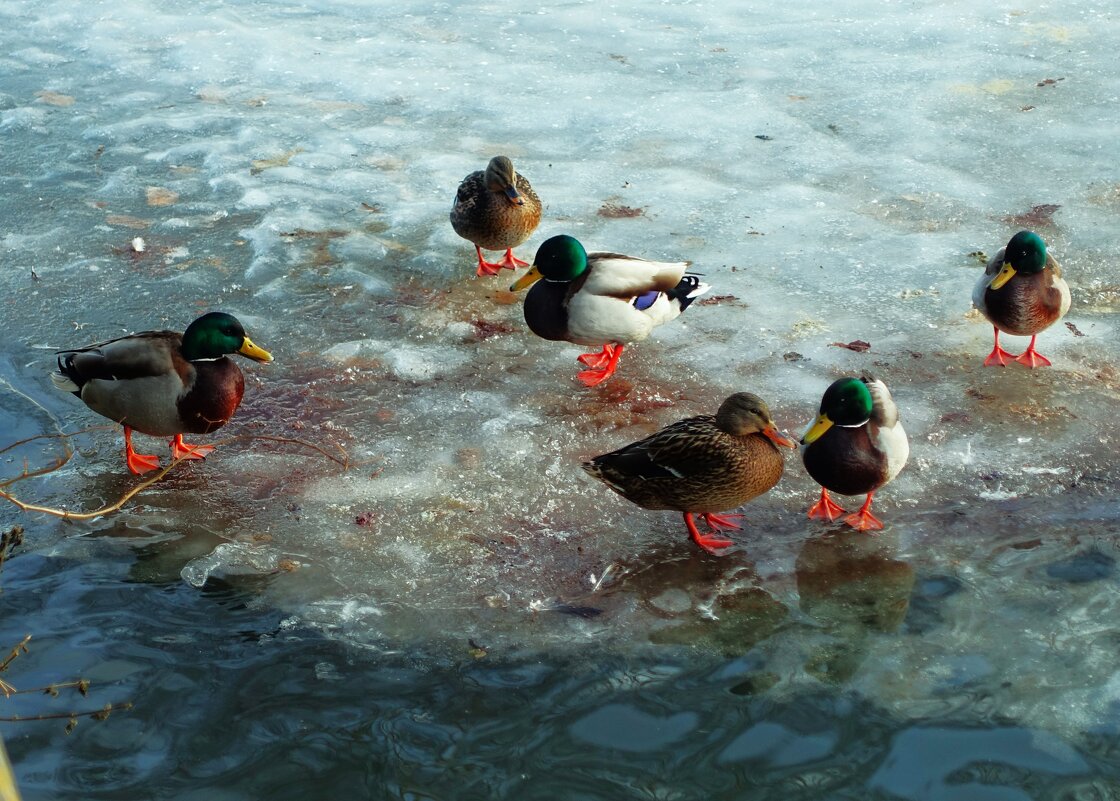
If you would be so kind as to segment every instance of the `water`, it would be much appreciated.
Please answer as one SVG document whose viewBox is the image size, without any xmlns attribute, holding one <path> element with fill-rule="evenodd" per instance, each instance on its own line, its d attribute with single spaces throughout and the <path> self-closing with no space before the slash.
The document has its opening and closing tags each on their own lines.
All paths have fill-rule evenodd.
<svg viewBox="0 0 1120 801">
<path fill-rule="evenodd" d="M 3 678 L 22 689 L 86 676 L 91 696 L 18 696 L 0 702 L 8 714 L 64 713 L 131 701 L 104 721 L 0 723 L 25 798 L 780 799 L 1100 799 L 1120 796 L 1115 434 L 1118 271 L 1112 252 L 1120 194 L 1116 164 L 1117 17 L 1100 4 L 1060 1 L 1035 10 L 975 3 L 794 5 L 762 9 L 706 3 L 372 5 L 321 0 L 304 6 L 0 2 L 0 311 L 0 446 L 37 434 L 77 431 L 102 420 L 50 385 L 51 351 L 142 328 L 183 327 L 205 308 L 233 311 L 277 362 L 245 366 L 247 399 L 222 436 L 272 434 L 345 449 L 349 470 L 298 446 L 239 440 L 172 474 L 117 514 L 76 524 L 0 506 L 0 527 L 25 526 L 26 542 L 0 571 L 0 652 L 34 635 Z M 815 490 L 794 456 L 779 487 L 747 507 L 748 525 L 731 554 L 710 558 L 688 543 L 679 516 L 636 510 L 582 474 L 577 463 L 687 415 L 712 411 L 731 391 L 757 391 L 785 430 L 799 434 L 835 376 L 871 368 L 893 389 L 911 439 L 911 464 L 875 501 L 888 530 L 865 538 L 803 518 Z M 530 338 L 502 279 L 475 280 L 472 250 L 446 219 L 457 181 L 498 152 L 510 155 L 544 200 L 544 222 L 518 256 L 562 230 L 593 246 L 670 260 L 688 258 L 722 298 L 627 350 L 616 378 L 592 391 L 574 383 L 577 348 Z M 1036 228 L 1062 263 L 1075 300 L 1067 320 L 1039 337 L 1053 370 L 982 369 L 992 329 L 967 311 L 980 262 L 1020 227 Z M 64 468 L 13 487 L 27 501 L 92 511 L 136 485 L 121 465 L 119 431 L 84 432 Z M 1 476 L 51 463 L 60 443 L 37 440 L 0 455 Z M 872 343 L 866 354 L 834 347 L 857 339 Z"/>
</svg>

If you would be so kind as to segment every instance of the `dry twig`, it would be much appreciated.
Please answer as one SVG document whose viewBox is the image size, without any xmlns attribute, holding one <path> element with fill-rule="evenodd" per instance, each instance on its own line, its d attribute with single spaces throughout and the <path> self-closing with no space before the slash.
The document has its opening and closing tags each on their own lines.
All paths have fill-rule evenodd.
<svg viewBox="0 0 1120 801">
<path fill-rule="evenodd" d="M 46 467 L 31 471 L 26 465 L 21 475 L 5 480 L 0 480 L 0 498 L 8 501 L 24 511 L 44 513 L 67 520 L 90 520 L 118 511 L 136 495 L 160 481 L 170 472 L 189 459 L 185 458 L 176 459 L 169 464 L 127 491 L 115 502 L 91 512 L 74 512 L 27 502 L 8 492 L 6 488 L 17 482 L 56 471 L 66 464 L 74 453 L 67 440 L 76 434 L 60 434 L 56 435 L 39 435 L 25 439 L 1 449 L 0 453 L 34 440 L 60 438 L 64 440 L 65 454 Z M 339 444 L 331 442 L 341 455 L 335 454 L 316 444 L 299 439 L 266 435 L 237 435 L 211 444 L 219 446 L 239 441 L 266 441 L 296 445 L 315 451 L 339 465 L 345 470 L 352 466 L 347 453 Z"/>
<path fill-rule="evenodd" d="M 23 722 L 62 719 L 68 720 L 66 734 L 72 732 L 80 717 L 88 717 L 99 721 L 107 719 L 112 712 L 131 709 L 133 705 L 130 701 L 114 704 L 106 704 L 98 709 L 52 713 L 44 713 L 36 715 L 22 715 L 0 716 L 0 722 Z M 28 690 L 19 690 L 0 679 L 0 692 L 7 698 L 18 694 L 41 693 L 58 698 L 60 689 L 74 688 L 84 697 L 88 696 L 90 682 L 86 678 L 73 681 L 63 682 Z M 29 651 L 27 644 L 32 637 L 29 633 L 0 664 L 0 672 L 6 670 L 17 657 Z"/>
</svg>

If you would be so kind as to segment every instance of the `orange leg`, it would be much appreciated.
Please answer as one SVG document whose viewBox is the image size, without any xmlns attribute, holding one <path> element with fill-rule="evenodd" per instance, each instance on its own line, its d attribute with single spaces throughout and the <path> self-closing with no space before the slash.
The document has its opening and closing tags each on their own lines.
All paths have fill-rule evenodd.
<svg viewBox="0 0 1120 801">
<path fill-rule="evenodd" d="M 1002 349 L 999 344 L 999 330 L 993 326 L 994 334 L 994 348 L 984 362 L 984 366 L 1007 366 L 1007 359 L 1015 359 L 1014 355 Z"/>
<path fill-rule="evenodd" d="M 615 371 L 624 348 L 623 344 L 613 344 L 609 343 L 604 346 L 603 352 L 597 356 L 593 354 L 585 354 L 591 361 L 584 361 L 584 356 L 578 358 L 586 364 L 595 364 L 591 369 L 580 371 L 577 376 L 586 387 L 594 387 L 611 376 Z"/>
<path fill-rule="evenodd" d="M 834 502 L 829 495 L 828 490 L 822 487 L 821 499 L 808 510 L 808 517 L 811 519 L 819 519 L 833 521 L 846 511 L 845 509 Z"/>
<path fill-rule="evenodd" d="M 847 524 L 860 531 L 879 530 L 883 529 L 883 523 L 870 512 L 872 501 L 873 493 L 869 493 L 866 498 L 865 502 L 858 512 L 849 515 L 844 519 Z"/>
<path fill-rule="evenodd" d="M 1052 364 L 1050 360 L 1035 351 L 1035 344 L 1037 335 L 1032 335 L 1030 343 L 1028 347 L 1016 360 L 1018 362 L 1030 368 L 1042 366 L 1051 366 Z"/>
<path fill-rule="evenodd" d="M 169 443 L 172 450 L 172 459 L 203 459 L 213 451 L 216 447 L 208 445 L 192 445 L 183 441 L 182 434 L 177 434 Z"/>
<path fill-rule="evenodd" d="M 699 546 L 710 553 L 716 553 L 718 549 L 727 548 L 734 544 L 733 541 L 719 537 L 702 535 L 699 531 L 690 512 L 685 512 L 683 515 L 686 526 L 694 542 Z"/>
<path fill-rule="evenodd" d="M 133 449 L 131 439 L 132 430 L 127 424 L 124 428 L 125 450 L 126 461 L 129 471 L 136 475 L 139 475 L 152 470 L 158 469 L 159 465 L 158 457 L 154 455 L 137 454 Z"/>
</svg>

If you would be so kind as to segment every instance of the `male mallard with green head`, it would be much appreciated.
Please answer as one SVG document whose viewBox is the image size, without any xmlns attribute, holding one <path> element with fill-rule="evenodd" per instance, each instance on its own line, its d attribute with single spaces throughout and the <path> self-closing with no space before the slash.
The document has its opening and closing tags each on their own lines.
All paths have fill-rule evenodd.
<svg viewBox="0 0 1120 801">
<path fill-rule="evenodd" d="M 700 533 L 692 516 L 698 513 L 711 531 L 740 528 L 733 521 L 738 515 L 722 516 L 716 513 L 737 507 L 768 491 L 777 483 L 783 472 L 783 457 L 777 446 L 796 448 L 794 443 L 779 433 L 763 400 L 752 393 L 735 393 L 726 399 L 715 414 L 683 419 L 642 440 L 582 463 L 584 470 L 633 503 L 650 510 L 673 510 L 681 512 L 691 537 L 701 548 L 710 552 L 733 545 L 732 540 Z"/>
<path fill-rule="evenodd" d="M 501 268 L 514 269 L 528 264 L 514 257 L 511 249 L 524 242 L 538 225 L 541 217 L 541 202 L 527 179 L 514 171 L 511 160 L 504 156 L 495 156 L 490 161 L 485 171 L 475 171 L 466 176 L 459 186 L 450 217 L 455 232 L 475 245 L 478 258 L 477 276 L 497 275 Z M 502 261 L 494 263 L 486 262 L 482 254 L 482 248 L 489 250 L 506 250 Z"/>
<path fill-rule="evenodd" d="M 193 321 L 185 332 L 159 331 L 139 332 L 78 349 L 57 351 L 58 370 L 50 375 L 54 386 L 77 395 L 90 409 L 124 426 L 126 466 L 136 475 L 159 467 L 157 456 L 134 453 L 131 441 L 132 429 L 151 436 L 171 436 L 172 458 L 202 459 L 213 450 L 213 446 L 186 444 L 182 438 L 184 433 L 207 434 L 223 426 L 238 408 L 244 391 L 244 378 L 238 366 L 225 356 L 236 352 L 259 362 L 270 362 L 273 356 L 250 341 L 240 321 L 224 312 L 210 312 Z"/>
<path fill-rule="evenodd" d="M 1019 231 L 988 263 L 984 273 L 974 288 L 972 298 L 973 304 L 993 324 L 995 341 L 994 349 L 984 362 L 985 366 L 1006 366 L 1008 358 L 1032 368 L 1051 365 L 1050 360 L 1036 352 L 1035 345 L 1037 335 L 1064 316 L 1071 305 L 1070 291 L 1062 277 L 1060 265 L 1047 251 L 1044 241 L 1032 231 Z M 999 347 L 999 331 L 1014 335 L 1031 336 L 1029 347 L 1017 358 Z"/>
<path fill-rule="evenodd" d="M 822 399 L 819 413 L 802 439 L 801 455 L 808 474 L 822 486 L 821 498 L 808 512 L 809 518 L 833 520 L 845 510 L 829 498 L 829 490 L 845 495 L 867 494 L 865 502 L 859 511 L 846 517 L 845 522 L 860 531 L 883 529 L 883 524 L 870 511 L 873 493 L 896 477 L 906 463 L 909 453 L 908 439 L 900 421 L 899 412 L 885 383 L 866 374 L 860 379 L 850 377 L 839 379 L 829 386 Z"/>
<path fill-rule="evenodd" d="M 513 292 L 533 285 L 524 302 L 524 318 L 534 334 L 546 339 L 602 347 L 602 351 L 577 357 L 588 368 L 577 375 L 586 386 L 595 386 L 614 373 L 625 344 L 645 340 L 655 327 L 676 318 L 699 296 L 710 289 L 697 275 L 686 273 L 688 262 L 664 263 L 608 252 L 587 252 L 579 241 L 567 234 L 548 238 L 538 249 L 531 269 L 510 287 Z"/>
</svg>

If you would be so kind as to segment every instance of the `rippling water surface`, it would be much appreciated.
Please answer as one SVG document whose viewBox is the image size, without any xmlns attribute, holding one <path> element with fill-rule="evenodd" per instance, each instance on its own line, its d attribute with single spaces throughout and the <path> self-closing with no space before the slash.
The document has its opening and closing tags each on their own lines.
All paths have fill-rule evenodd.
<svg viewBox="0 0 1120 801">
<path fill-rule="evenodd" d="M 388 4 L 318 1 L 306 5 L 0 2 L 0 446 L 102 422 L 48 380 L 53 350 L 148 328 L 182 328 L 204 309 L 233 311 L 276 362 L 245 365 L 247 398 L 210 459 L 181 467 L 114 514 L 78 523 L 0 506 L 0 531 L 23 525 L 26 539 L 0 569 L 0 656 L 30 633 L 33 638 L 1 676 L 20 690 L 88 677 L 90 694 L 0 696 L 0 717 L 62 714 L 62 719 L 0 724 L 24 798 L 725 799 L 1120 799 L 1116 434 L 1118 305 L 1117 16 L 1107 6 L 1070 0 L 1035 9 L 976 3 L 795 3 L 763 9 L 715 3 Z M 712 558 L 689 543 L 678 515 L 637 510 L 583 475 L 577 464 L 747 389 L 765 397 L 781 427 L 799 434 L 832 379 L 870 369 L 892 386 L 911 439 L 911 464 L 875 501 L 888 529 L 868 537 L 805 519 L 815 489 L 794 455 L 779 486 L 746 508 L 747 524 L 730 554 Z M 597 248 L 693 262 L 717 297 L 628 351 L 616 378 L 591 391 L 574 382 L 576 348 L 529 337 L 508 279 L 475 279 L 472 250 L 446 219 L 458 181 L 498 152 L 508 154 L 545 200 L 544 221 L 519 256 L 561 231 Z M 1073 289 L 1074 309 L 1038 341 L 1053 369 L 983 369 L 991 328 L 967 310 L 981 260 L 1024 226 L 1044 235 Z M 7 487 L 23 501 L 93 511 L 136 485 L 122 466 L 120 432 L 105 426 L 72 437 L 73 456 L 60 470 Z M 63 442 L 40 438 L 0 453 L 0 481 L 52 463 Z M 67 731 L 65 714 L 129 702 L 134 706 Z M 348 458 L 347 469 L 302 446 L 248 439 L 262 435 L 301 439 Z"/>
</svg>

